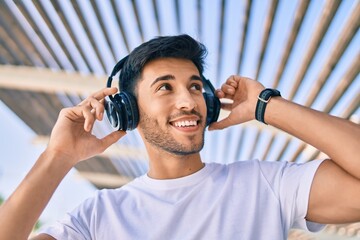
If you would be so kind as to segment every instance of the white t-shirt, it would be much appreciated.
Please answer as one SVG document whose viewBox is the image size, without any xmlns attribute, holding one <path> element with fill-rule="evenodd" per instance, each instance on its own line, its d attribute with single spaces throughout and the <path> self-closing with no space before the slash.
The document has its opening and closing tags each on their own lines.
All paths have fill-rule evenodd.
<svg viewBox="0 0 360 240">
<path fill-rule="evenodd" d="M 310 189 L 313 177 L 321 161 L 314 161 L 304 164 L 299 164 L 284 162 L 269 162 L 253 160 L 254 161 L 242 161 L 226 165 L 211 163 L 206 164 L 204 168 L 193 174 L 182 178 L 167 180 L 156 180 L 144 175 L 118 189 L 98 191 L 95 197 L 88 199 L 59 222 L 44 232 L 58 239 L 99 239 L 103 240 L 120 239 L 140 240 L 149 239 L 160 240 L 179 239 L 183 240 L 190 239 L 222 240 L 227 239 L 257 239 L 287 239 L 289 229 L 294 227 L 315 231 L 320 230 L 322 225 L 306 222 L 305 218 L 307 210 Z"/>
</svg>

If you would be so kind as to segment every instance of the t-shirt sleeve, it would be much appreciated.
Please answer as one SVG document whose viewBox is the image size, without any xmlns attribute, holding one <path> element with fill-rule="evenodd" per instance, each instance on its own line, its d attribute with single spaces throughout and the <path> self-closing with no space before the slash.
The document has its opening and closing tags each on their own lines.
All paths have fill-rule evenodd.
<svg viewBox="0 0 360 240">
<path fill-rule="evenodd" d="M 55 224 L 40 231 L 40 233 L 44 233 L 49 235 L 57 239 L 82 240 L 91 239 L 90 228 L 89 229 L 91 215 L 90 213 L 93 208 L 93 199 L 87 199 L 79 206 L 69 213 L 67 213 L 65 217 L 61 220 L 56 222 Z"/>
<path fill-rule="evenodd" d="M 307 221 L 305 218 L 307 214 L 309 198 L 312 183 L 316 172 L 323 160 L 315 160 L 305 163 L 281 163 L 281 168 L 275 163 L 269 163 L 262 167 L 262 172 L 272 184 L 274 192 L 278 195 L 281 208 L 281 212 L 285 222 L 290 228 L 298 228 L 314 232 L 321 230 L 324 226 L 323 224 L 319 224 Z"/>
</svg>

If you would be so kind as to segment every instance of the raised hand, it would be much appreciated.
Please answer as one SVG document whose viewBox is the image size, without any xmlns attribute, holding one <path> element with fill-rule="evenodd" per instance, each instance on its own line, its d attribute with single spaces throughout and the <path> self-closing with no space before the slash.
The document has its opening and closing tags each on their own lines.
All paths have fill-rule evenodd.
<svg viewBox="0 0 360 240">
<path fill-rule="evenodd" d="M 64 109 L 60 112 L 58 119 L 52 131 L 48 147 L 40 156 L 36 163 L 15 191 L 0 208 L 0 239 L 26 239 L 35 223 L 51 197 L 58 185 L 73 166 L 79 161 L 84 160 L 102 152 L 108 147 L 127 133 L 120 131 L 113 132 L 101 139 L 99 139 L 90 133 L 96 120 L 102 120 L 104 111 L 103 103 L 105 96 L 116 93 L 117 88 L 105 88 L 93 94 L 80 103 L 78 106 Z M 43 235 L 36 239 L 49 239 L 49 237 Z"/>
<path fill-rule="evenodd" d="M 112 144 L 119 140 L 123 136 L 127 133 L 123 131 L 117 131 L 113 132 L 101 139 L 98 138 L 91 133 L 93 127 L 96 120 L 102 121 L 104 113 L 104 107 L 103 103 L 105 96 L 116 93 L 118 89 L 114 88 L 104 88 L 88 97 L 77 106 L 63 109 L 60 113 L 57 121 L 52 131 L 47 151 L 53 151 L 65 157 L 74 164 L 82 160 L 84 160 L 102 152 Z"/>
<path fill-rule="evenodd" d="M 244 77 L 233 75 L 231 75 L 221 87 L 220 89 L 216 90 L 216 95 L 221 99 L 226 99 L 231 100 L 231 103 L 222 103 L 222 109 L 230 111 L 230 113 L 227 117 L 220 121 L 214 123 L 209 126 L 209 130 L 223 129 L 224 128 L 252 120 L 255 118 L 255 112 L 257 100 L 260 93 L 264 88 L 262 84 L 254 80 Z"/>
</svg>

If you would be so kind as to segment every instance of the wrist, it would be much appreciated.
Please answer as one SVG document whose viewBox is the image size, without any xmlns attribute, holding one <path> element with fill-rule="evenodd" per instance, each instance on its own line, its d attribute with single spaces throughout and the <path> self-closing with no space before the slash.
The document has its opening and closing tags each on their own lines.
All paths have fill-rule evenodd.
<svg viewBox="0 0 360 240">
<path fill-rule="evenodd" d="M 40 159 L 42 159 L 47 162 L 52 166 L 53 166 L 59 170 L 63 170 L 66 172 L 70 170 L 76 163 L 77 163 L 75 158 L 73 157 L 60 151 L 52 150 L 54 149 L 47 148 L 41 155 Z"/>
<path fill-rule="evenodd" d="M 255 111 L 255 119 L 265 124 L 268 124 L 266 120 L 265 122 L 265 114 L 267 107 L 267 106 L 272 99 L 272 98 L 281 96 L 280 92 L 278 90 L 274 89 L 267 88 L 263 90 L 262 90 L 258 96 L 258 98 Z"/>
</svg>

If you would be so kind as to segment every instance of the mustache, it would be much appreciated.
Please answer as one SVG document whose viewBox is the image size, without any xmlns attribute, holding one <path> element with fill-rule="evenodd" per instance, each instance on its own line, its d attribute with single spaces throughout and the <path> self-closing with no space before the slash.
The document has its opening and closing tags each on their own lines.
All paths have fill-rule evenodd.
<svg viewBox="0 0 360 240">
<path fill-rule="evenodd" d="M 176 113 L 171 115 L 168 120 L 169 122 L 171 119 L 178 118 L 184 116 L 195 115 L 199 117 L 201 122 L 203 118 L 203 117 L 200 113 L 193 109 L 190 111 L 186 111 L 180 110 L 180 111 Z"/>
</svg>

